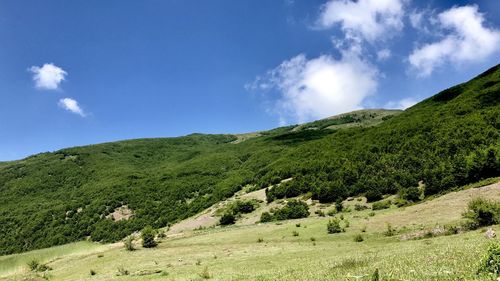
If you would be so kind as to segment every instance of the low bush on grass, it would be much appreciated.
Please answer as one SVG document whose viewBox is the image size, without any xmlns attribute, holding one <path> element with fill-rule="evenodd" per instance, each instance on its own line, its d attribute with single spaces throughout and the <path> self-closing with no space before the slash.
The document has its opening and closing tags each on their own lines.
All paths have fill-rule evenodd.
<svg viewBox="0 0 500 281">
<path fill-rule="evenodd" d="M 332 234 L 344 232 L 344 230 L 341 226 L 340 224 L 340 220 L 336 218 L 334 218 L 330 220 L 329 221 L 327 224 L 327 230 L 328 234 Z"/>
<path fill-rule="evenodd" d="M 96 275 L 96 270 L 95 272 L 92 268 L 90 271 L 90 275 L 92 276 Z"/>
<path fill-rule="evenodd" d="M 395 228 L 389 223 L 387 223 L 386 230 L 384 233 L 385 236 L 393 236 L 397 234 L 397 232 L 396 228 Z"/>
<path fill-rule="evenodd" d="M 274 213 L 262 212 L 260 222 L 268 222 L 276 220 L 284 220 L 293 219 L 304 218 L 309 216 L 309 209 L 308 205 L 304 202 L 299 200 L 289 200 L 285 206 L 280 209 L 270 211 Z"/>
<path fill-rule="evenodd" d="M 368 207 L 362 204 L 355 204 L 354 208 L 356 212 L 357 211 L 361 211 L 367 209 L 368 209 Z"/>
<path fill-rule="evenodd" d="M 309 208 L 307 204 L 305 202 L 297 200 L 291 200 L 286 203 L 288 204 L 282 208 L 277 210 L 274 216 L 279 220 L 295 219 L 308 217 L 309 215 Z"/>
<path fill-rule="evenodd" d="M 234 214 L 230 212 L 226 212 L 221 216 L 220 221 L 219 220 L 220 225 L 224 226 L 234 224 L 236 219 Z"/>
<path fill-rule="evenodd" d="M 299 232 L 295 231 L 294 232 L 293 230 L 292 235 L 296 237 L 297 236 L 299 236 Z"/>
<path fill-rule="evenodd" d="M 204 279 L 210 279 L 212 277 L 211 274 L 210 274 L 207 266 L 205 266 L 203 270 L 199 273 L 199 276 Z"/>
<path fill-rule="evenodd" d="M 492 201 L 482 198 L 477 198 L 472 200 L 468 204 L 467 211 L 463 215 L 469 222 L 468 227 L 472 229 L 491 225 L 500 223 L 500 203 Z"/>
<path fill-rule="evenodd" d="M 419 202 L 422 195 L 421 189 L 420 191 L 419 188 L 415 186 L 411 186 L 413 187 L 404 188 L 400 189 L 398 193 L 400 198 L 411 202 Z"/>
<path fill-rule="evenodd" d="M 130 237 L 125 238 L 124 243 L 123 241 L 126 250 L 129 251 L 134 251 L 135 249 L 133 244 L 134 238 L 132 236 L 128 236 Z"/>
<path fill-rule="evenodd" d="M 40 263 L 36 260 L 33 260 L 29 261 L 27 265 L 28 265 L 28 268 L 32 271 L 37 271 L 39 264 Z"/>
<path fill-rule="evenodd" d="M 273 215 L 268 212 L 263 212 L 261 215 L 260 222 L 269 222 L 274 220 Z"/>
<path fill-rule="evenodd" d="M 372 204 L 372 209 L 375 210 L 379 210 L 386 209 L 390 208 L 391 204 L 391 201 L 389 200 L 380 200 L 382 201 L 378 201 Z"/>
<path fill-rule="evenodd" d="M 151 226 L 146 226 L 142 231 L 141 235 L 142 241 L 142 246 L 145 248 L 153 248 L 157 246 L 157 242 L 155 240 L 155 232 Z"/>
<path fill-rule="evenodd" d="M 130 272 L 122 266 L 121 266 L 117 268 L 118 274 L 117 272 L 117 276 L 126 276 L 130 274 Z"/>
<path fill-rule="evenodd" d="M 40 263 L 36 260 L 32 260 L 27 264 L 30 271 L 43 272 L 48 271 L 53 269 L 45 264 L 42 264 Z"/>
<path fill-rule="evenodd" d="M 361 234 L 357 234 L 356 236 L 355 234 L 354 241 L 357 242 L 363 242 L 364 240 L 363 236 Z"/>
<path fill-rule="evenodd" d="M 500 276 L 500 243 L 493 243 L 488 247 L 487 252 L 484 256 L 481 261 L 478 269 L 478 273 L 488 273 L 493 274 L 497 276 Z"/>
</svg>

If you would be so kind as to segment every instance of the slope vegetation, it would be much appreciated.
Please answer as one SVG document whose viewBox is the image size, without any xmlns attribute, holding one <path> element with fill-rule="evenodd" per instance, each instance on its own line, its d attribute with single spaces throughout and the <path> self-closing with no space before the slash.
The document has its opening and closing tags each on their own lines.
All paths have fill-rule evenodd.
<svg viewBox="0 0 500 281">
<path fill-rule="evenodd" d="M 232 195 L 243 188 L 257 189 L 269 186 L 288 178 L 294 179 L 267 193 L 268 201 L 307 193 L 320 202 L 331 202 L 362 194 L 374 201 L 385 194 L 411 194 L 420 182 L 424 184 L 426 196 L 448 191 L 458 186 L 500 174 L 500 67 L 496 66 L 472 80 L 444 91 L 402 112 L 377 114 L 353 113 L 304 125 L 283 127 L 245 137 L 230 135 L 207 135 L 197 134 L 176 138 L 134 140 L 65 149 L 51 153 L 38 154 L 19 161 L 0 163 L 0 254 L 9 254 L 86 239 L 107 242 L 116 241 L 148 225 L 159 228 L 189 217 Z M 112 214 L 126 209 L 127 217 L 116 221 Z"/>
</svg>

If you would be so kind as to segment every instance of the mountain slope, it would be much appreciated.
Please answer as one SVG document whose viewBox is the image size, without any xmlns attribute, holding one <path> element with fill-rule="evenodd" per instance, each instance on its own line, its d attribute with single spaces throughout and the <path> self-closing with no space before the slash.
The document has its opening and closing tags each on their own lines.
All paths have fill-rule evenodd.
<svg viewBox="0 0 500 281">
<path fill-rule="evenodd" d="M 415 189 L 420 181 L 425 182 L 425 195 L 431 195 L 484 178 L 500 175 L 500 67 L 496 66 L 472 80 L 444 91 L 399 114 L 390 115 L 371 125 L 335 127 L 338 123 L 323 120 L 304 125 L 284 127 L 256 134 L 243 139 L 233 135 L 206 135 L 196 134 L 178 138 L 134 140 L 65 149 L 52 153 L 45 153 L 19 160 L 0 164 L 0 255 L 61 244 L 90 237 L 96 241 L 115 241 L 147 225 L 161 227 L 194 214 L 231 195 L 244 186 L 266 187 L 287 178 L 294 179 L 268 193 L 268 200 L 310 192 L 314 198 L 324 202 L 330 202 L 363 193 L 370 198 Z M 120 206 L 132 212 L 131 219 L 114 221 L 111 216 Z M 345 123 L 352 123 L 357 118 L 344 118 Z"/>
</svg>

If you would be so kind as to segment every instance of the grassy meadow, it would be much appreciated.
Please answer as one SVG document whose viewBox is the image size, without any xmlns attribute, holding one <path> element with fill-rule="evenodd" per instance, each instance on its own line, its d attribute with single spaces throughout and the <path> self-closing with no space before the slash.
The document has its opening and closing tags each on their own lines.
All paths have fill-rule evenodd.
<svg viewBox="0 0 500 281">
<path fill-rule="evenodd" d="M 456 191 L 412 206 L 375 211 L 369 210 L 345 212 L 335 215 L 350 223 L 345 232 L 337 234 L 327 234 L 326 225 L 331 217 L 312 216 L 308 218 L 262 224 L 237 225 L 228 227 L 210 227 L 198 230 L 193 229 L 174 234 L 167 232 L 167 237 L 161 239 L 157 248 L 145 249 L 136 241 L 136 251 L 126 251 L 121 243 L 103 245 L 87 242 L 77 243 L 14 255 L 0 257 L 0 280 L 248 280 L 371 280 L 373 273 L 378 269 L 381 280 L 495 280 L 494 276 L 476 274 L 479 263 L 491 240 L 485 238 L 485 228 L 460 234 L 425 238 L 416 240 L 401 241 L 402 234 L 413 233 L 460 221 L 467 204 L 472 198 L 481 197 L 500 200 L 500 182 L 486 186 Z M 48 265 L 52 270 L 41 273 L 30 272 L 26 264 L 32 258 Z M 391 237 L 385 234 L 388 223 L 398 232 Z M 344 202 L 347 207 L 359 201 L 355 199 Z M 355 237 L 361 235 L 362 242 L 356 242 Z M 328 210 L 329 205 L 320 205 Z M 494 230 L 499 231 L 500 227 L 494 226 Z"/>
</svg>

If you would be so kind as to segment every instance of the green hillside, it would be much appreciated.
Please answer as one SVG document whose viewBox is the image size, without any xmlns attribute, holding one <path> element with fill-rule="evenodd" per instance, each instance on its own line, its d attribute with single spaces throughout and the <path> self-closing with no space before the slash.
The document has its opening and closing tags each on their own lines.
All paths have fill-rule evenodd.
<svg viewBox="0 0 500 281">
<path fill-rule="evenodd" d="M 118 240 L 147 225 L 159 228 L 190 216 L 233 194 L 245 186 L 252 188 L 263 188 L 289 178 L 294 179 L 268 191 L 268 201 L 308 193 L 321 202 L 332 202 L 363 193 L 371 200 L 379 199 L 383 194 L 412 194 L 420 182 L 424 183 L 426 196 L 448 191 L 456 187 L 500 174 L 500 66 L 496 66 L 471 81 L 448 89 L 402 112 L 378 111 L 346 114 L 339 117 L 247 135 L 207 135 L 197 134 L 176 138 L 134 140 L 65 149 L 51 153 L 38 154 L 19 161 L 0 163 L 0 254 L 9 254 L 82 240 L 88 237 L 95 241 L 109 242 Z M 132 212 L 129 219 L 119 220 L 110 216 L 119 206 Z"/>
</svg>

